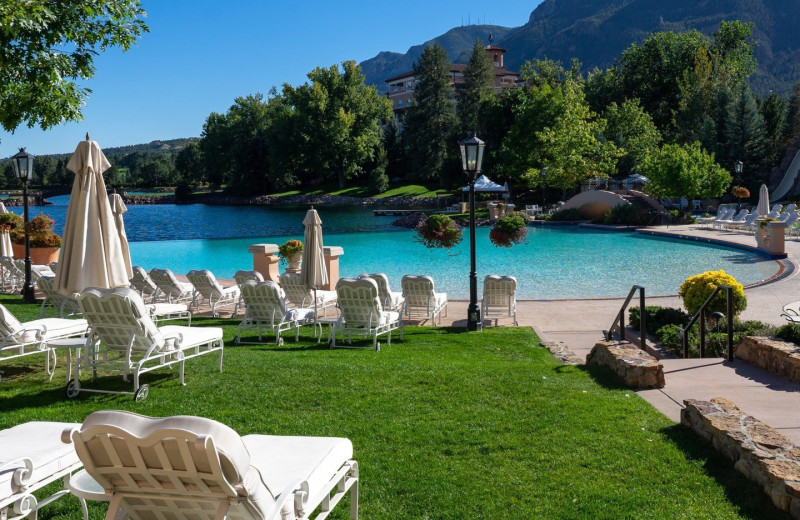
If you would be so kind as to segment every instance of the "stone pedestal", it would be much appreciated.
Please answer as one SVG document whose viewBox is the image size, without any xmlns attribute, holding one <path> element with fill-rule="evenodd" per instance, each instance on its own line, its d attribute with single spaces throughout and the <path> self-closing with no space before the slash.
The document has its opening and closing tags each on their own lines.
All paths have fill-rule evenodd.
<svg viewBox="0 0 800 520">
<path fill-rule="evenodd" d="M 265 280 L 269 280 L 278 283 L 279 281 L 279 271 L 278 266 L 279 260 L 278 253 L 278 244 L 255 244 L 248 247 L 248 252 L 253 255 L 253 269 L 261 274 Z"/>
<path fill-rule="evenodd" d="M 500 214 L 500 208 L 494 203 L 489 203 L 488 202 L 487 207 L 489 211 L 489 218 L 491 222 L 495 221 L 499 218 Z"/>
<path fill-rule="evenodd" d="M 786 224 L 782 222 L 768 222 L 765 226 L 759 225 L 756 234 L 758 248 L 772 255 L 785 255 L 785 240 Z"/>
<path fill-rule="evenodd" d="M 328 274 L 329 282 L 326 286 L 321 288 L 325 290 L 334 290 L 339 279 L 339 258 L 343 253 L 343 248 L 336 246 L 326 246 L 323 248 L 324 252 L 326 269 Z"/>
<path fill-rule="evenodd" d="M 514 212 L 516 207 L 515 204 L 511 203 L 507 203 L 505 209 L 505 214 L 508 215 Z"/>
</svg>

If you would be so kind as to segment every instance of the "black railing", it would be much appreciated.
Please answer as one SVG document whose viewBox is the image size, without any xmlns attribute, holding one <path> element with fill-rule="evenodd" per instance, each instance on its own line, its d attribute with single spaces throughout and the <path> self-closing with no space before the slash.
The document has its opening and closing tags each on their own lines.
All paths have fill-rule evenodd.
<svg viewBox="0 0 800 520">
<path fill-rule="evenodd" d="M 726 291 L 726 312 L 725 316 L 727 320 L 727 357 L 728 361 L 733 361 L 733 289 L 729 286 L 718 286 L 703 304 L 696 314 L 692 317 L 685 328 L 679 329 L 682 337 L 682 344 L 683 358 L 688 358 L 688 349 L 689 343 L 688 338 L 691 327 L 699 320 L 700 322 L 700 358 L 705 357 L 706 343 L 706 308 L 714 297 L 721 291 Z"/>
<path fill-rule="evenodd" d="M 603 332 L 607 341 L 611 341 L 613 331 L 617 330 L 620 340 L 625 340 L 625 312 L 633 297 L 637 290 L 639 291 L 640 309 L 640 349 L 646 349 L 646 320 L 645 297 L 645 288 L 635 284 L 631 289 L 618 314 L 615 318 L 608 330 Z"/>
</svg>

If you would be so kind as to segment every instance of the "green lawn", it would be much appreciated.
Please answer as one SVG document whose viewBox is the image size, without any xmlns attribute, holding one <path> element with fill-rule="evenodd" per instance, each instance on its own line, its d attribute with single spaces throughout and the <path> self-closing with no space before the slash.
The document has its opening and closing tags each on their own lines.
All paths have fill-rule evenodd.
<svg viewBox="0 0 800 520">
<path fill-rule="evenodd" d="M 275 196 L 304 195 L 321 195 L 325 194 L 354 197 L 363 198 L 371 197 L 382 198 L 404 196 L 423 197 L 448 196 L 453 195 L 452 190 L 447 190 L 419 185 L 410 184 L 396 187 L 379 194 L 373 194 L 367 186 L 354 186 L 341 189 L 332 186 L 320 187 L 309 187 L 285 191 L 285 192 L 270 194 Z"/>
<path fill-rule="evenodd" d="M 223 373 L 216 372 L 216 355 L 204 356 L 187 363 L 185 388 L 178 385 L 176 369 L 146 374 L 142 380 L 152 386 L 148 400 L 136 403 L 128 396 L 82 394 L 73 401 L 65 400 L 63 362 L 50 382 L 44 375 L 43 356 L 26 357 L 19 363 L 2 365 L 7 373 L 0 386 L 0 429 L 31 420 L 79 421 L 96 409 L 124 409 L 150 415 L 190 414 L 210 417 L 228 424 L 240 433 L 339 436 L 351 438 L 361 471 L 360 510 L 363 519 L 530 519 L 661 518 L 665 519 L 784 518 L 761 492 L 689 430 L 673 424 L 613 378 L 606 369 L 561 366 L 539 343 L 532 331 L 522 328 L 489 329 L 477 334 L 455 329 L 408 327 L 404 342 L 383 343 L 382 350 L 330 350 L 304 330 L 299 343 L 288 337 L 285 345 L 233 346 L 236 320 L 197 319 L 196 326 L 221 325 L 225 330 L 226 347 Z M 80 518 L 77 501 L 70 497 L 44 509 L 39 518 Z M 31 305 L 8 304 L 21 319 L 36 313 Z M 341 504 L 332 518 L 347 519 L 347 505 Z M 102 518 L 104 506 L 95 504 L 91 511 L 94 520 Z M 104 379 L 106 385 L 119 387 L 121 377 Z"/>
</svg>

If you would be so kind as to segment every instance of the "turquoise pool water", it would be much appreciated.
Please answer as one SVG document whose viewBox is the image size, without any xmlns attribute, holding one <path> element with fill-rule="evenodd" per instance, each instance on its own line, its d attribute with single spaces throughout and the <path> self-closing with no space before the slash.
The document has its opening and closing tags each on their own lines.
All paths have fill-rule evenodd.
<svg viewBox="0 0 800 520">
<path fill-rule="evenodd" d="M 519 299 L 546 299 L 624 297 L 634 283 L 645 286 L 649 295 L 676 294 L 681 283 L 689 276 L 709 270 L 723 269 L 745 285 L 768 278 L 777 272 L 778 264 L 759 255 L 742 250 L 678 240 L 644 236 L 640 234 L 586 230 L 571 226 L 559 227 L 530 227 L 528 243 L 510 249 L 494 247 L 488 240 L 488 228 L 477 229 L 477 267 L 479 283 L 486 274 L 513 274 L 519 281 Z M 399 290 L 401 277 L 405 274 L 427 274 L 433 276 L 438 291 L 445 291 L 453 299 L 468 299 L 469 248 L 467 232 L 463 243 L 449 254 L 442 250 L 429 251 L 414 240 L 415 233 L 411 231 L 372 231 L 340 234 L 324 232 L 324 244 L 344 247 L 344 254 L 340 259 L 340 276 L 355 276 L 364 272 L 385 272 L 394 290 Z M 282 243 L 289 238 L 303 238 L 299 233 L 291 236 L 256 237 L 243 239 L 183 240 L 131 243 L 132 261 L 146 268 L 167 267 L 179 274 L 201 268 L 210 269 L 219 278 L 231 278 L 237 269 L 252 269 L 252 257 L 246 250 L 253 243 Z"/>
</svg>

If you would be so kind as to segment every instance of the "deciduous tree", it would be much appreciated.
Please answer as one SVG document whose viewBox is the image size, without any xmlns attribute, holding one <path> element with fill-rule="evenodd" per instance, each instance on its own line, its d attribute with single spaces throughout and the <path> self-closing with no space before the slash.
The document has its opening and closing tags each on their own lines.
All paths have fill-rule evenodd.
<svg viewBox="0 0 800 520">
<path fill-rule="evenodd" d="M 684 197 L 694 199 L 708 199 L 722 196 L 731 184 L 731 175 L 716 163 L 713 155 L 704 151 L 698 141 L 687 145 L 667 144 L 650 154 L 644 161 L 642 167 L 642 173 L 649 178 L 649 192 L 656 197 Z"/>
</svg>

